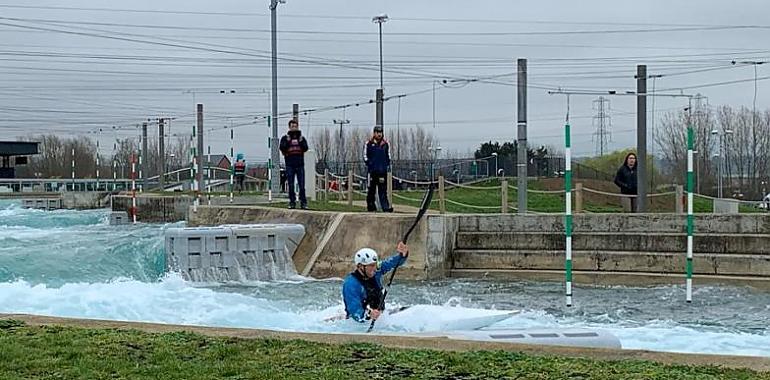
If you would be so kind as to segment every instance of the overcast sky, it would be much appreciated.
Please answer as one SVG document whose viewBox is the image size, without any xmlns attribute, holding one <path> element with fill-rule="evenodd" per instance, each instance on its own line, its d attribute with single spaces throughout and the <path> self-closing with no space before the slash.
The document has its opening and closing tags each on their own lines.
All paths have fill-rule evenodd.
<svg viewBox="0 0 770 380">
<path fill-rule="evenodd" d="M 344 110 L 350 128 L 372 128 L 375 108 L 369 103 L 379 82 L 378 34 L 371 17 L 385 12 L 391 18 L 383 27 L 385 95 L 407 95 L 386 103 L 386 136 L 399 126 L 433 128 L 433 81 L 453 81 L 452 86 L 436 85 L 436 135 L 446 151 L 469 152 L 486 140 L 511 141 L 516 135 L 516 58 L 529 59 L 529 140 L 532 145 L 561 146 L 566 106 L 564 96 L 547 95 L 547 89 L 635 91 L 636 64 L 647 64 L 649 74 L 663 74 L 654 84 L 657 91 L 702 93 L 711 105 L 752 106 L 754 95 L 754 66 L 732 65 L 730 61 L 770 61 L 770 5 L 765 1 L 651 1 L 632 3 L 621 1 L 416 1 L 290 0 L 279 6 L 279 112 L 289 112 L 294 101 L 304 109 L 321 109 L 301 116 L 301 129 L 309 135 L 343 117 L 343 110 L 330 107 L 359 103 Z M 235 125 L 236 152 L 244 152 L 250 162 L 267 160 L 267 124 L 261 117 L 270 113 L 270 24 L 268 0 L 232 0 L 40 1 L 0 0 L 0 128 L 3 140 L 33 133 L 94 136 L 101 127 L 102 154 L 110 154 L 114 138 L 139 137 L 138 125 L 149 118 L 173 117 L 172 134 L 189 135 L 193 124 L 193 101 L 204 103 L 206 125 L 214 154 L 229 150 L 229 133 L 224 126 Z M 579 155 L 594 154 L 594 96 L 572 96 L 573 150 Z M 611 101 L 611 150 L 635 145 L 635 100 L 631 97 L 612 97 Z M 766 109 L 770 98 L 770 64 L 758 66 L 757 108 Z M 655 116 L 687 105 L 685 99 L 655 98 Z M 475 78 L 494 78 L 484 82 L 463 82 Z M 737 83 L 714 86 L 705 85 L 732 81 Z"/>
</svg>

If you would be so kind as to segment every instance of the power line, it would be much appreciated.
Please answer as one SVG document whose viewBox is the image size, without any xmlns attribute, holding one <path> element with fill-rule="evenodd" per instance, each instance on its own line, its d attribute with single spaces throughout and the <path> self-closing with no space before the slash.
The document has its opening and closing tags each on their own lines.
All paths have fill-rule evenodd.
<svg viewBox="0 0 770 380">
<path fill-rule="evenodd" d="M 644 26 L 717 27 L 744 26 L 764 26 L 762 25 L 701 24 L 683 23 L 650 23 L 628 22 L 588 21 L 583 22 L 577 21 L 553 20 L 530 20 L 466 18 L 404 17 L 392 17 L 391 20 L 398 21 L 440 22 L 479 23 L 528 24 L 586 25 Z M 268 17 L 267 13 L 243 12 L 188 11 L 149 10 L 137 9 L 82 7 L 42 6 L 0 4 L 0 8 L 52 10 L 112 12 L 121 13 L 144 13 L 186 15 L 224 16 L 247 17 Z M 346 15 L 311 15 L 286 13 L 285 17 L 292 18 L 335 19 L 349 19 L 368 20 L 370 16 Z"/>
<path fill-rule="evenodd" d="M 534 31 L 478 32 L 404 32 L 390 31 L 387 35 L 396 36 L 524 36 L 547 35 L 576 35 L 644 33 L 712 31 L 735 30 L 758 30 L 770 29 L 770 26 L 754 25 L 715 25 L 709 26 L 663 27 L 644 29 L 618 29 L 584 30 Z M 173 25 L 137 24 L 61 20 L 28 18 L 17 18 L 3 17 L 3 19 L 15 21 L 47 23 L 104 26 L 157 29 L 214 31 L 252 33 L 269 33 L 271 29 L 247 28 L 227 28 L 197 27 Z M 280 30 L 281 34 L 337 35 L 361 35 L 376 34 L 375 32 L 363 31 L 300 30 Z"/>
</svg>

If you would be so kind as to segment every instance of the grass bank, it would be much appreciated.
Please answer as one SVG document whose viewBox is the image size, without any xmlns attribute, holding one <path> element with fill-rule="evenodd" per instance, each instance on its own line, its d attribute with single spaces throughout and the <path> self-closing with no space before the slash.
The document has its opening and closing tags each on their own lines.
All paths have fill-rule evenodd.
<svg viewBox="0 0 770 380">
<path fill-rule="evenodd" d="M 745 369 L 730 369 L 708 366 L 666 365 L 654 362 L 631 360 L 609 361 L 551 356 L 539 356 L 507 351 L 440 351 L 420 349 L 399 349 L 370 344 L 327 344 L 296 340 L 281 340 L 265 338 L 248 339 L 204 336 L 188 332 L 152 333 L 135 330 L 97 329 L 57 326 L 35 326 L 12 320 L 0 320 L 0 378 L 5 379 L 336 379 L 642 379 L 770 379 L 770 373 L 761 373 Z"/>
</svg>

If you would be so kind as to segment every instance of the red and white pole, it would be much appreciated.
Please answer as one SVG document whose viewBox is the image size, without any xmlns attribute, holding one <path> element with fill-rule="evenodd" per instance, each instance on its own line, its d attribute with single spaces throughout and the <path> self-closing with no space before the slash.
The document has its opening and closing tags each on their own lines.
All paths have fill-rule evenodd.
<svg viewBox="0 0 770 380">
<path fill-rule="evenodd" d="M 132 200 L 132 204 L 131 211 L 133 223 L 136 224 L 137 220 L 136 214 L 137 210 L 136 205 L 136 162 L 134 154 L 132 152 L 131 157 L 131 163 L 132 167 L 131 178 L 132 182 L 131 188 Z"/>
</svg>

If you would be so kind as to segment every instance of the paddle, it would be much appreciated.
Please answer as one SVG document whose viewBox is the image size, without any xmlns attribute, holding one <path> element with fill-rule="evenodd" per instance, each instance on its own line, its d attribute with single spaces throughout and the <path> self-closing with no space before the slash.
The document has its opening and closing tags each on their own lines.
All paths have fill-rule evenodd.
<svg viewBox="0 0 770 380">
<path fill-rule="evenodd" d="M 409 236 L 427 211 L 430 205 L 434 189 L 433 182 L 431 182 L 428 190 L 423 199 L 419 210 L 414 221 L 403 237 L 402 242 L 406 244 Z M 384 308 L 386 298 L 394 277 L 398 268 L 397 266 L 392 271 L 388 282 L 383 292 L 378 310 L 382 311 Z M 367 331 L 368 332 L 372 331 L 376 321 L 373 319 Z"/>
</svg>

